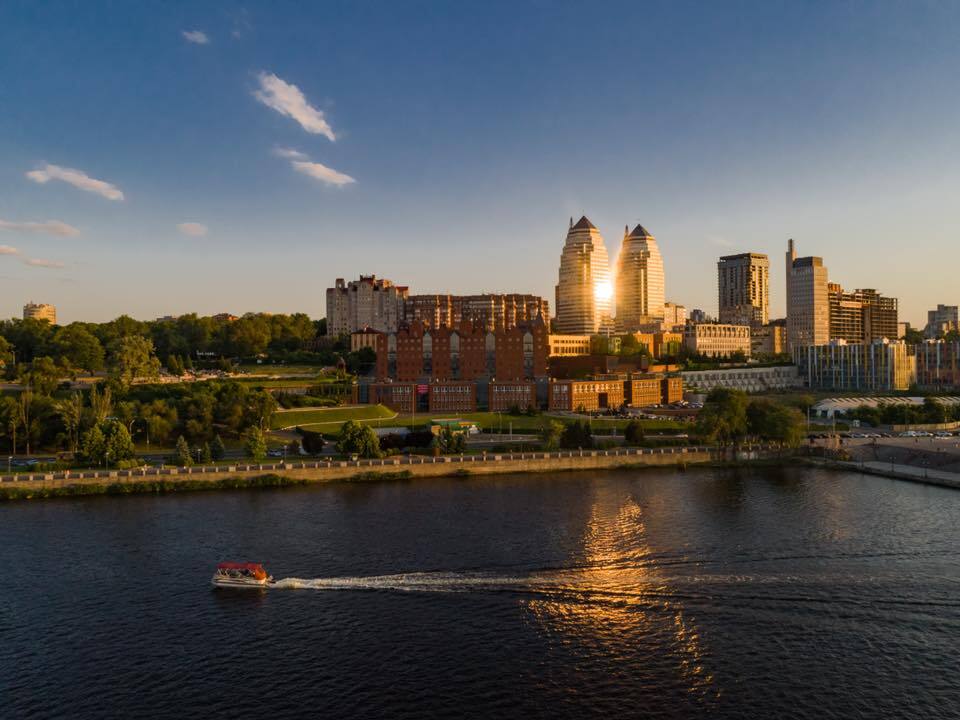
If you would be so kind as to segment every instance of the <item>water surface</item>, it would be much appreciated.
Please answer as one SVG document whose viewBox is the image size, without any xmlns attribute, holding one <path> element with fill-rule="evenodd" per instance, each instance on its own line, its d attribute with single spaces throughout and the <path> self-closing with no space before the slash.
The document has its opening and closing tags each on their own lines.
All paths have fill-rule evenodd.
<svg viewBox="0 0 960 720">
<path fill-rule="evenodd" d="M 650 471 L 507 476 L 250 491 L 19 502 L 0 505 L 0 693 L 3 717 L 513 717 L 957 717 L 960 712 L 960 492 L 879 478 L 802 469 L 742 471 Z M 227 559 L 263 561 L 281 586 L 267 591 L 213 591 L 208 582 L 216 562 Z"/>
</svg>

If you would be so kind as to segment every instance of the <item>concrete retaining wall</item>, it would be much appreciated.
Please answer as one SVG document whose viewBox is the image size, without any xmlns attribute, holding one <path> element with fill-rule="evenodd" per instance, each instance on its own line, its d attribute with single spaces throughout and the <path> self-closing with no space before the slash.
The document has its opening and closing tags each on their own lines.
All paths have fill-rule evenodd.
<svg viewBox="0 0 960 720">
<path fill-rule="evenodd" d="M 625 465 L 672 466 L 710 462 L 723 459 L 718 449 L 705 447 L 676 447 L 647 449 L 578 450 L 557 452 L 493 453 L 478 455 L 427 457 L 423 456 L 408 456 L 369 460 L 322 460 L 302 462 L 222 465 L 214 467 L 169 468 L 148 468 L 132 470 L 84 471 L 8 475 L 0 476 L 0 487 L 31 489 L 160 481 L 214 481 L 231 478 L 273 475 L 316 482 L 349 478 L 364 473 L 395 473 L 408 471 L 415 476 L 443 476 L 465 471 L 470 474 L 484 474 L 526 472 L 544 472 L 614 468 Z M 739 449 L 736 459 L 754 459 L 770 453 L 770 448 L 747 447 Z"/>
</svg>

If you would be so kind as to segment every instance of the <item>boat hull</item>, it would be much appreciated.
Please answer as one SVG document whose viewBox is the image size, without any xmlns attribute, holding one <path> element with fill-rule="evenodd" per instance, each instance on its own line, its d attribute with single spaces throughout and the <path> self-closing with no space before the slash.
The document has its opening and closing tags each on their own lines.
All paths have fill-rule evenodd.
<svg viewBox="0 0 960 720">
<path fill-rule="evenodd" d="M 216 588 L 239 589 L 263 589 L 268 587 L 273 583 L 272 579 L 257 580 L 252 578 L 234 578 L 214 576 L 211 580 L 211 585 Z"/>
</svg>

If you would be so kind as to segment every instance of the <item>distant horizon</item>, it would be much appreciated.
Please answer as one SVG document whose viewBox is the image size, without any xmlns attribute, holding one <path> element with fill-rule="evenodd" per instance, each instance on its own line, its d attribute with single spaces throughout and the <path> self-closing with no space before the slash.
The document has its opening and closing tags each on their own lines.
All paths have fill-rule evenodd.
<svg viewBox="0 0 960 720">
<path fill-rule="evenodd" d="M 552 303 L 568 217 L 585 215 L 598 227 L 614 266 L 624 226 L 640 223 L 656 237 L 665 262 L 666 300 L 717 314 L 716 261 L 724 255 L 758 251 L 771 258 L 770 317 L 784 316 L 784 252 L 791 237 L 800 256 L 822 256 L 832 282 L 899 298 L 900 319 L 920 328 L 937 304 L 960 305 L 951 269 L 960 263 L 960 215 L 957 211 L 960 100 L 950 93 L 960 61 L 958 5 L 773 5 L 751 1 L 735 6 L 496 2 L 477 7 L 434 5 L 421 18 L 391 3 L 302 6 L 284 3 L 176 2 L 154 5 L 13 1 L 0 6 L 0 61 L 5 69 L 0 141 L 0 316 L 17 317 L 28 300 L 54 304 L 61 322 L 104 322 L 123 314 L 143 320 L 188 313 L 304 312 L 317 320 L 325 315 L 324 291 L 336 278 L 375 274 L 420 292 L 540 294 Z"/>
</svg>

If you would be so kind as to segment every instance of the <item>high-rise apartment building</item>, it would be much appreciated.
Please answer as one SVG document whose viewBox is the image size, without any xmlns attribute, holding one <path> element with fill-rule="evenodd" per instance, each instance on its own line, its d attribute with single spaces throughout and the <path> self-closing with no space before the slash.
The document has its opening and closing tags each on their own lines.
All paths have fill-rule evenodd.
<svg viewBox="0 0 960 720">
<path fill-rule="evenodd" d="M 881 392 L 906 390 L 916 381 L 917 365 L 916 356 L 909 353 L 906 344 L 902 342 L 876 341 L 869 343 L 847 343 L 841 339 L 825 344 L 794 346 L 792 352 L 801 377 L 808 388 L 835 391 L 864 391 Z"/>
<path fill-rule="evenodd" d="M 851 292 L 844 291 L 838 283 L 828 283 L 828 296 L 831 340 L 844 340 L 850 343 L 868 343 L 885 338 L 892 340 L 898 339 L 898 299 L 883 296 L 873 289 L 858 289 Z"/>
<path fill-rule="evenodd" d="M 937 338 L 949 332 L 960 329 L 960 312 L 958 312 L 958 306 L 950 306 L 939 304 L 936 309 L 928 311 L 928 320 L 925 328 L 924 333 L 927 338 Z"/>
<path fill-rule="evenodd" d="M 610 327 L 613 311 L 613 287 L 611 281 L 608 255 L 603 239 L 596 227 L 584 216 L 575 224 L 571 220 L 561 257 L 558 282 L 556 289 L 556 318 L 554 322 L 555 333 L 571 335 L 596 334 Z"/>
<path fill-rule="evenodd" d="M 767 255 L 758 253 L 736 254 L 719 258 L 718 268 L 719 322 L 759 327 L 769 322 L 769 260 Z"/>
<path fill-rule="evenodd" d="M 671 331 L 678 327 L 682 327 L 686 323 L 688 315 L 687 309 L 684 305 L 670 302 L 664 302 L 664 317 L 662 327 L 662 331 Z"/>
<path fill-rule="evenodd" d="M 381 332 L 395 332 L 403 318 L 404 302 L 408 295 L 408 288 L 404 286 L 396 286 L 388 279 L 378 279 L 375 275 L 361 276 L 359 280 L 346 282 L 341 277 L 336 280 L 335 287 L 327 289 L 326 294 L 327 335 L 334 336 L 349 334 L 368 327 Z"/>
<path fill-rule="evenodd" d="M 519 324 L 532 322 L 541 316 L 545 321 L 550 317 L 549 302 L 542 297 L 526 294 L 486 294 L 462 296 L 445 294 L 421 294 L 408 296 L 404 303 L 404 319 L 408 322 L 418 320 L 432 327 L 455 327 L 465 320 L 477 322 L 490 331 L 512 328 Z"/>
<path fill-rule="evenodd" d="M 23 320 L 29 319 L 46 320 L 52 325 L 56 325 L 56 309 L 54 305 L 41 303 L 37 304 L 32 301 L 23 306 Z"/>
<path fill-rule="evenodd" d="M 828 290 L 828 274 L 821 257 L 797 257 L 793 239 L 788 241 L 788 249 L 786 254 L 787 320 L 787 341 L 790 348 L 794 347 L 826 344 L 830 338 L 830 320 Z"/>
<path fill-rule="evenodd" d="M 626 227 L 617 263 L 616 286 L 616 324 L 618 332 L 635 332 L 652 322 L 661 322 L 665 314 L 665 286 L 663 262 L 656 239 L 639 223 L 630 233 Z"/>
</svg>

